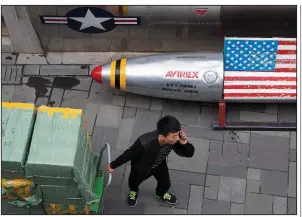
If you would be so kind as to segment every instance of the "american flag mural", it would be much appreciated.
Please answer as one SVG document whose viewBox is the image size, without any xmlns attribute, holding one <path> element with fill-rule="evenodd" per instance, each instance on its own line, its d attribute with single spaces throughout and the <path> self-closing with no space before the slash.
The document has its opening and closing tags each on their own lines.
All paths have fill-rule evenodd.
<svg viewBox="0 0 302 217">
<path fill-rule="evenodd" d="M 235 38 L 225 38 L 224 45 L 224 100 L 263 99 L 296 99 L 296 38 Z"/>
</svg>

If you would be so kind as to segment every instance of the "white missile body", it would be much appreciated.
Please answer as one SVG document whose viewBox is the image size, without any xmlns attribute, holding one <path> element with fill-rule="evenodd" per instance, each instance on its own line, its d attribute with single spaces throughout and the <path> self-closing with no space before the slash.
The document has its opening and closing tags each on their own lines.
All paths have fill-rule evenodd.
<svg viewBox="0 0 302 217">
<path fill-rule="evenodd" d="M 296 55 L 294 43 L 296 39 L 292 39 L 288 42 L 284 41 L 279 42 L 276 63 L 270 63 L 275 67 L 275 71 L 261 71 L 257 70 L 258 63 L 249 67 L 255 67 L 255 71 L 227 71 L 224 63 L 237 57 L 239 61 L 240 56 L 231 57 L 224 52 L 204 52 L 161 54 L 132 58 L 128 59 L 124 58 L 92 69 L 92 76 L 94 80 L 103 84 L 131 93 L 162 98 L 196 101 L 215 102 L 227 101 L 230 102 L 250 102 L 285 103 L 296 102 Z M 256 61 L 261 62 L 266 61 L 270 64 L 268 59 L 263 56 L 263 61 L 260 59 L 251 60 L 251 62 Z M 266 43 L 273 43 L 271 40 Z M 268 70 L 270 65 L 267 65 Z"/>
</svg>

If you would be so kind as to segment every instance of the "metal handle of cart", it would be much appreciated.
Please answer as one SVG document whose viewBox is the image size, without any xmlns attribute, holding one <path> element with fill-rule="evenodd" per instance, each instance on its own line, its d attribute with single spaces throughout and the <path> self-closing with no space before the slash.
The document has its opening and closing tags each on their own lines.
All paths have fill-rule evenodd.
<svg viewBox="0 0 302 217">
<path fill-rule="evenodd" d="M 100 160 L 102 156 L 104 151 L 105 151 L 106 147 L 107 148 L 108 160 L 108 164 L 112 163 L 111 162 L 111 148 L 109 143 L 105 143 L 101 149 L 100 154 Z M 110 172 L 108 175 L 108 180 L 106 185 L 104 189 L 106 189 L 111 183 L 112 178 L 112 174 Z M 101 162 L 100 161 L 98 165 L 98 170 L 96 171 L 99 171 Z"/>
</svg>

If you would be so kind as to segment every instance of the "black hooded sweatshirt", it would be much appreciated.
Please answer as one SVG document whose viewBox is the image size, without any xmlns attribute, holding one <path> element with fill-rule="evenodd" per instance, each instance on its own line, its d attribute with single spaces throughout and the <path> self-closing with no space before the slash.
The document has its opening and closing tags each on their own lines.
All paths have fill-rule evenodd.
<svg viewBox="0 0 302 217">
<path fill-rule="evenodd" d="M 150 171 L 157 158 L 160 151 L 160 146 L 158 140 L 158 135 L 157 131 L 153 131 L 142 135 L 135 141 L 133 145 L 122 154 L 118 157 L 112 162 L 110 164 L 110 168 L 114 169 L 126 163 L 131 159 L 131 167 L 137 172 L 138 176 L 142 178 L 147 175 Z M 193 145 L 189 142 L 183 145 L 178 142 L 173 146 L 174 152 L 181 157 L 185 157 L 189 158 L 194 155 L 195 149 Z"/>
</svg>

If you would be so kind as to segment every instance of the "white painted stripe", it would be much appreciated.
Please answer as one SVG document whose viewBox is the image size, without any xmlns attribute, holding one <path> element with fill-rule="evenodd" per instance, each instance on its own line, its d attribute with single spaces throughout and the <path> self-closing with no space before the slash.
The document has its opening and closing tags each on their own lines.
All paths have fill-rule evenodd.
<svg viewBox="0 0 302 217">
<path fill-rule="evenodd" d="M 296 93 L 296 89 L 224 89 L 224 93 Z"/>
<path fill-rule="evenodd" d="M 119 25 L 126 24 L 137 24 L 137 22 L 119 22 L 115 21 L 115 24 L 121 24 Z"/>
<path fill-rule="evenodd" d="M 65 21 L 45 21 L 45 23 L 58 23 L 67 24 L 69 22 Z"/>
<path fill-rule="evenodd" d="M 117 20 L 135 20 L 136 22 L 137 18 L 123 18 L 125 17 L 121 18 L 117 17 L 112 19 Z"/>
<path fill-rule="evenodd" d="M 298 46 L 294 45 L 278 45 L 278 50 L 296 50 L 296 47 Z"/>
<path fill-rule="evenodd" d="M 276 59 L 280 60 L 281 59 L 288 59 L 292 60 L 297 58 L 297 55 L 295 54 L 277 54 L 276 57 Z"/>
<path fill-rule="evenodd" d="M 290 96 L 282 97 L 277 96 L 279 97 L 253 97 L 255 96 L 251 97 L 247 96 L 241 97 L 228 97 L 224 96 L 224 99 L 240 100 L 244 101 L 244 99 L 255 100 L 274 100 L 279 99 L 288 100 L 286 99 L 291 100 L 296 99 L 296 96 L 288 97 Z"/>
<path fill-rule="evenodd" d="M 224 86 L 231 85 L 295 85 L 296 87 L 296 81 L 224 81 Z"/>
<path fill-rule="evenodd" d="M 296 38 L 278 38 L 280 37 L 273 38 L 275 37 L 269 38 L 253 38 L 245 37 L 247 38 L 241 37 L 225 37 L 225 40 L 271 40 L 286 41 L 296 41 Z"/>
<path fill-rule="evenodd" d="M 66 19 L 67 21 L 67 17 L 42 17 L 45 19 Z"/>
<path fill-rule="evenodd" d="M 225 76 L 232 76 L 249 77 L 296 77 L 296 73 L 285 73 L 279 72 L 281 73 L 269 72 L 255 72 L 233 71 L 225 71 Z"/>
<path fill-rule="evenodd" d="M 298 64 L 287 64 L 277 63 L 276 65 L 275 63 L 275 68 L 296 68 L 296 65 Z"/>
</svg>

